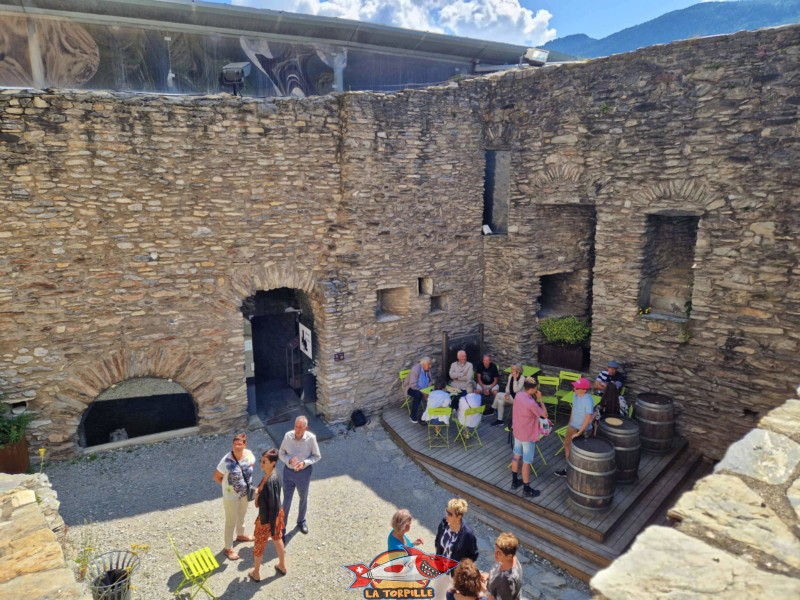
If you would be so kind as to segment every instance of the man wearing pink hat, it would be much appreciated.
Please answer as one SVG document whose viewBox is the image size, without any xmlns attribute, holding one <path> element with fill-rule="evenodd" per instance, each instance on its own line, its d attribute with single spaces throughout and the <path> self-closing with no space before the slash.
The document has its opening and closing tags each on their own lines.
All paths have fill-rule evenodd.
<svg viewBox="0 0 800 600">
<path fill-rule="evenodd" d="M 566 436 L 564 442 L 565 457 L 569 459 L 572 439 L 579 435 L 583 435 L 592 424 L 594 412 L 594 408 L 593 397 L 587 392 L 591 387 L 591 383 L 585 378 L 582 377 L 573 383 L 574 393 L 571 413 Z M 567 472 L 566 468 L 555 471 L 556 476 L 566 477 Z"/>
</svg>

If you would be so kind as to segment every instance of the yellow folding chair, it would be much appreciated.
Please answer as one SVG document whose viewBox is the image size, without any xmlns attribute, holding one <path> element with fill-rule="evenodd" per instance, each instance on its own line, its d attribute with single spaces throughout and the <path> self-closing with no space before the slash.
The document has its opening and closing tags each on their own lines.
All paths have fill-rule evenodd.
<svg viewBox="0 0 800 600">
<path fill-rule="evenodd" d="M 209 546 L 182 556 L 179 551 L 171 535 L 168 534 L 169 542 L 174 552 L 183 572 L 184 578 L 174 593 L 176 596 L 184 586 L 191 586 L 192 592 L 190 596 L 190 600 L 194 598 L 201 589 L 211 598 L 215 600 L 218 598 L 206 587 L 206 581 L 217 568 L 219 568 L 219 564 L 211 551 Z"/>
<path fill-rule="evenodd" d="M 564 426 L 552 432 L 558 437 L 561 442 L 561 448 L 555 453 L 555 457 L 562 452 L 564 452 L 564 444 L 567 432 L 568 426 Z"/>
<path fill-rule="evenodd" d="M 482 442 L 478 433 L 480 422 L 474 427 L 470 427 L 466 426 L 466 422 L 471 416 L 483 414 L 485 406 L 477 406 L 479 407 L 470 408 L 465 411 L 463 424 L 456 415 L 453 418 L 457 427 L 457 434 L 454 440 L 456 443 L 461 440 L 466 450 L 470 448 L 476 446 L 482 447 Z"/>
<path fill-rule="evenodd" d="M 561 389 L 565 382 L 575 382 L 583 376 L 579 373 L 565 370 L 561 370 L 559 373 L 559 391 L 555 394 L 560 398 L 571 392 L 571 387 L 567 389 Z"/>
<path fill-rule="evenodd" d="M 558 404 L 559 400 L 556 394 L 558 393 L 560 381 L 558 377 L 552 376 L 538 376 L 539 388 L 543 395 L 541 399 L 548 409 L 548 417 L 552 408 L 553 411 L 552 416 L 554 422 L 557 418 L 558 414 Z"/>
<path fill-rule="evenodd" d="M 522 365 L 522 373 L 523 377 L 530 377 L 535 375 L 541 372 L 540 368 L 528 365 Z"/>
<path fill-rule="evenodd" d="M 401 384 L 401 391 L 404 397 L 403 403 L 401 405 L 401 409 L 406 408 L 410 415 L 413 399 L 407 394 L 403 388 L 403 384 L 406 378 L 409 376 L 411 369 L 405 369 L 399 371 L 399 377 Z"/>
<path fill-rule="evenodd" d="M 442 407 L 438 408 L 427 408 L 428 421 L 427 430 L 429 448 L 440 447 L 445 447 L 449 448 L 449 426 L 452 409 L 448 407 Z M 431 423 L 435 418 L 440 423 Z M 447 424 L 442 424 L 444 421 L 446 416 Z"/>
</svg>

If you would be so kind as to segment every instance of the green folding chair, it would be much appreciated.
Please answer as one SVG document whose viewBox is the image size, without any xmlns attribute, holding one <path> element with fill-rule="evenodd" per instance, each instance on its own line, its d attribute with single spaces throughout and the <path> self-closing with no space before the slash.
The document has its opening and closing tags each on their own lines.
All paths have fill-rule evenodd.
<svg viewBox="0 0 800 600">
<path fill-rule="evenodd" d="M 522 377 L 528 377 L 533 376 L 541 372 L 540 368 L 528 365 L 524 365 L 522 368 Z M 503 370 L 504 373 L 509 374 L 511 373 L 511 367 L 508 367 Z"/>
<path fill-rule="evenodd" d="M 413 399 L 413 398 L 407 394 L 402 389 L 403 384 L 405 380 L 409 375 L 411 369 L 405 369 L 399 371 L 399 377 L 401 384 L 401 391 L 403 392 L 404 398 L 401 408 L 406 408 L 410 415 Z"/>
<path fill-rule="evenodd" d="M 552 376 L 540 376 L 538 377 L 539 389 L 543 395 L 541 399 L 547 408 L 549 418 L 551 415 L 551 408 L 553 421 L 557 420 L 558 412 L 558 400 L 557 393 L 559 389 L 560 381 L 558 377 Z M 548 388 L 546 392 L 545 388 Z"/>
<path fill-rule="evenodd" d="M 558 437 L 561 442 L 561 448 L 555 453 L 555 457 L 556 456 L 564 451 L 564 444 L 567 432 L 568 425 L 555 430 L 553 433 Z"/>
<path fill-rule="evenodd" d="M 558 406 L 556 409 L 556 417 L 558 417 L 558 411 L 561 410 L 561 405 L 566 404 L 569 408 L 569 412 L 572 413 L 572 402 L 575 397 L 575 392 L 568 392 L 562 396 L 558 400 Z"/>
<path fill-rule="evenodd" d="M 429 448 L 440 447 L 445 447 L 449 448 L 449 428 L 450 418 L 453 410 L 449 407 L 442 407 L 440 408 L 428 408 L 427 413 L 428 419 L 427 432 Z M 435 419 L 439 420 L 440 424 L 431 423 Z M 447 421 L 446 425 L 441 423 L 445 417 Z"/>
<path fill-rule="evenodd" d="M 194 598 L 202 589 L 210 598 L 217 600 L 217 598 L 208 588 L 206 584 L 207 580 L 219 566 L 219 564 L 208 546 L 201 549 L 182 556 L 179 551 L 171 535 L 168 534 L 169 542 L 174 552 L 182 570 L 184 578 L 173 594 L 177 595 L 186 586 L 191 586 L 191 591 L 190 600 Z"/>
<path fill-rule="evenodd" d="M 465 411 L 464 417 L 465 423 L 461 423 L 457 416 L 452 417 L 457 427 L 457 434 L 454 440 L 455 444 L 460 440 L 463 444 L 466 451 L 471 447 L 482 447 L 482 442 L 479 435 L 478 430 L 480 422 L 474 427 L 469 427 L 465 425 L 468 418 L 475 415 L 482 415 L 486 406 L 477 406 L 479 407 L 470 408 Z"/>
<path fill-rule="evenodd" d="M 559 391 L 555 394 L 560 398 L 569 393 L 570 393 L 572 388 L 562 389 L 563 384 L 567 382 L 571 383 L 578 380 L 583 376 L 579 373 L 565 370 L 561 370 L 559 373 Z"/>
<path fill-rule="evenodd" d="M 534 376 L 541 372 L 540 368 L 528 365 L 522 365 L 522 373 L 523 377 L 529 377 Z"/>
</svg>

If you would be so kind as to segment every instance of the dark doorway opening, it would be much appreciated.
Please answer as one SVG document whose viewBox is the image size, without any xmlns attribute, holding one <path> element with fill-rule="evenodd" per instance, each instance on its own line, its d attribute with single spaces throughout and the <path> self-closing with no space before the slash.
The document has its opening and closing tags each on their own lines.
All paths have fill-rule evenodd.
<svg viewBox="0 0 800 600">
<path fill-rule="evenodd" d="M 274 290 L 258 292 L 244 301 L 241 310 L 246 320 L 245 329 L 246 372 L 248 389 L 249 411 L 253 414 L 257 414 L 264 423 L 275 423 L 291 419 L 304 403 L 314 402 L 313 387 L 307 379 L 314 377 L 308 371 L 314 364 L 300 349 L 298 325 L 301 323 L 313 332 L 313 314 L 306 294 L 299 290 L 280 288 Z M 312 346 L 316 346 L 316 339 L 312 337 Z"/>
<path fill-rule="evenodd" d="M 152 378 L 138 378 L 125 381 L 103 392 L 90 406 L 84 414 L 78 431 L 80 447 L 90 447 L 170 431 L 197 426 L 197 410 L 192 397 L 179 385 L 167 380 Z"/>
</svg>

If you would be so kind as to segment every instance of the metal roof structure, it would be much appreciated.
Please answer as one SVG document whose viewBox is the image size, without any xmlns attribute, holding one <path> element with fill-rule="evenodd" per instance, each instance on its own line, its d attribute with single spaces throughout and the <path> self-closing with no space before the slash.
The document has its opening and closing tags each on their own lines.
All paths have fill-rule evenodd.
<svg viewBox="0 0 800 600">
<path fill-rule="evenodd" d="M 397 54 L 456 61 L 498 65 L 517 63 L 528 47 L 523 46 L 392 27 L 343 19 L 308 15 L 188 0 L 0 0 L 0 12 L 74 20 L 79 22 L 109 25 L 128 25 L 146 28 L 168 28 L 189 33 L 215 33 L 221 35 L 258 37 L 263 36 L 288 42 L 321 42 L 382 53 Z"/>
</svg>

